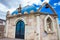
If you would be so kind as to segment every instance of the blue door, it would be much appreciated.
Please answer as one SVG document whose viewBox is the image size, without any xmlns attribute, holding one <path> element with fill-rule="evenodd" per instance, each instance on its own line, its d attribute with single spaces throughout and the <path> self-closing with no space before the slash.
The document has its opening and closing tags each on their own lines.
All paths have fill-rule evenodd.
<svg viewBox="0 0 60 40">
<path fill-rule="evenodd" d="M 16 25 L 16 29 L 15 38 L 17 38 L 24 39 L 25 29 L 25 23 L 21 20 L 19 21 L 18 21 Z"/>
</svg>

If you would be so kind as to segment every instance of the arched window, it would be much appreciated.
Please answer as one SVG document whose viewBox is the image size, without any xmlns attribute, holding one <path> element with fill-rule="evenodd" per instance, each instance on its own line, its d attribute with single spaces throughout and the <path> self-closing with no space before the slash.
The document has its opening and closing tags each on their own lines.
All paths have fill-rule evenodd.
<svg viewBox="0 0 60 40">
<path fill-rule="evenodd" d="M 50 31 L 48 32 L 53 31 L 52 27 L 53 28 L 52 24 L 53 26 L 52 21 L 49 16 L 46 21 L 47 25 L 46 23 L 47 27 L 47 31 Z"/>
<path fill-rule="evenodd" d="M 44 20 L 44 28 L 45 32 L 49 33 L 53 33 L 54 31 L 54 19 L 49 15 L 47 15 Z"/>
</svg>

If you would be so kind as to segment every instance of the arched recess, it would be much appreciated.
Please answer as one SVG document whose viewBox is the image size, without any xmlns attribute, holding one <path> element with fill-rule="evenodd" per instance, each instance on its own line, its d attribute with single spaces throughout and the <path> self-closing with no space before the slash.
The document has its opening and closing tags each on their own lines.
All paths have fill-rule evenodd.
<svg viewBox="0 0 60 40">
<path fill-rule="evenodd" d="M 15 34 L 15 38 L 17 38 L 24 39 L 25 33 L 25 25 L 24 21 L 20 20 L 16 23 L 16 26 Z"/>
<path fill-rule="evenodd" d="M 44 29 L 47 33 L 50 32 L 54 32 L 54 19 L 49 15 L 47 15 L 44 20 Z"/>
<path fill-rule="evenodd" d="M 15 25 L 14 32 L 14 36 L 16 39 L 15 35 L 16 29 L 16 25 L 18 21 L 22 20 L 24 23 L 26 27 L 26 23 L 27 24 L 25 19 L 20 17 L 21 18 L 16 18 L 16 20 L 14 22 L 14 27 Z M 25 35 L 24 34 L 24 36 L 25 36 Z"/>
<path fill-rule="evenodd" d="M 18 18 L 14 21 L 14 25 L 16 25 L 16 23 L 20 20 L 24 21 L 25 24 L 27 24 L 25 20 L 23 19 L 25 18 Z"/>
</svg>

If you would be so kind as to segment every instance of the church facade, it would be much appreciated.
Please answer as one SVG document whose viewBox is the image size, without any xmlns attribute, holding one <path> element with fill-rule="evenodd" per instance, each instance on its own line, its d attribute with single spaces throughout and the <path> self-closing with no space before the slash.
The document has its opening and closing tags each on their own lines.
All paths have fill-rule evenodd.
<svg viewBox="0 0 60 40">
<path fill-rule="evenodd" d="M 6 16 L 6 28 L 5 28 L 6 30 L 5 30 L 5 37 L 8 37 L 8 38 L 19 38 L 19 39 L 24 39 L 24 40 L 59 40 L 59 36 L 58 36 L 58 22 L 57 22 L 57 18 L 59 17 L 57 15 L 53 8 L 47 3 L 43 3 L 42 6 L 37 11 L 34 9 L 33 10 L 31 9 L 31 10 L 29 10 L 27 9 L 27 11 L 23 11 L 23 12 L 21 11 L 21 6 L 19 8 L 17 8 L 15 12 L 13 12 L 11 15 L 9 11 L 7 12 L 7 16 Z M 46 5 L 46 8 L 50 8 L 53 11 L 53 14 L 46 13 L 46 14 L 42 12 L 39 12 L 43 6 Z M 30 14 L 27 13 L 29 12 Z M 27 11 L 29 11 L 27 12 Z M 35 8 L 35 7 L 34 7 Z M 36 12 L 35 12 L 36 11 Z"/>
</svg>

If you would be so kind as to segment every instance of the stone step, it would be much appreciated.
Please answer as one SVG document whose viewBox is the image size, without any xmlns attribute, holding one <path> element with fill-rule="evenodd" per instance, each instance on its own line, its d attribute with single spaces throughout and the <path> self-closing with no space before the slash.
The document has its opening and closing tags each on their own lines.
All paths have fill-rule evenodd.
<svg viewBox="0 0 60 40">
<path fill-rule="evenodd" d="M 23 39 L 14 39 L 6 38 L 2 38 L 4 39 L 0 39 L 1 40 L 25 40 Z"/>
</svg>

